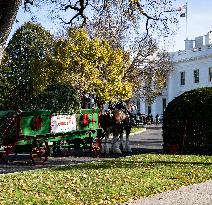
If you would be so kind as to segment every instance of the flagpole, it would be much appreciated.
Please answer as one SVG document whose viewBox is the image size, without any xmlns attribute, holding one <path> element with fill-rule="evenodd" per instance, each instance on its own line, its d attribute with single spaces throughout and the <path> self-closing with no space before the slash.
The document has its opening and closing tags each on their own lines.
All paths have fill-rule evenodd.
<svg viewBox="0 0 212 205">
<path fill-rule="evenodd" d="M 188 25 L 187 27 L 187 1 L 186 3 L 186 40 L 188 38 L 188 34 L 187 29 Z"/>
</svg>

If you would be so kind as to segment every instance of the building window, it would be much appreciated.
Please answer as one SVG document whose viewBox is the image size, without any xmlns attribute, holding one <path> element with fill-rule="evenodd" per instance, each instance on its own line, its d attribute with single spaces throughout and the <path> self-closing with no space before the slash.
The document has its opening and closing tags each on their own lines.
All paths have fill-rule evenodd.
<svg viewBox="0 0 212 205">
<path fill-rule="evenodd" d="M 194 70 L 194 74 L 193 72 L 194 76 L 194 83 L 199 83 L 199 69 Z"/>
<path fill-rule="evenodd" d="M 181 80 L 180 83 L 181 85 L 185 85 L 185 71 L 183 72 L 181 72 L 180 75 L 181 79 L 180 77 Z"/>
<path fill-rule="evenodd" d="M 148 115 L 152 114 L 151 113 L 151 106 L 148 106 L 147 110 L 148 108 Z"/>
<path fill-rule="evenodd" d="M 137 99 L 137 111 L 140 112 L 140 99 Z"/>
<path fill-rule="evenodd" d="M 212 81 L 212 67 L 210 67 L 209 70 L 209 81 Z"/>
</svg>

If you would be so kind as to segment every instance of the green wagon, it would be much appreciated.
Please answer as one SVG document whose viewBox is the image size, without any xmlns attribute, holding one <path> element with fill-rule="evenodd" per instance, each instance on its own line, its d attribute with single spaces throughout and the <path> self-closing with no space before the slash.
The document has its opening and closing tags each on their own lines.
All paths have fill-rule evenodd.
<svg viewBox="0 0 212 205">
<path fill-rule="evenodd" d="M 93 156 L 98 156 L 101 149 L 101 138 L 103 132 L 99 125 L 99 109 L 82 109 L 78 113 L 70 115 L 71 114 L 56 114 L 46 110 L 36 111 L 0 111 L 0 155 L 3 160 L 5 158 L 13 153 L 18 153 L 29 152 L 32 160 L 36 164 L 41 164 L 45 162 L 50 154 L 50 148 L 54 155 L 57 149 L 62 146 L 69 148 L 89 147 Z"/>
</svg>

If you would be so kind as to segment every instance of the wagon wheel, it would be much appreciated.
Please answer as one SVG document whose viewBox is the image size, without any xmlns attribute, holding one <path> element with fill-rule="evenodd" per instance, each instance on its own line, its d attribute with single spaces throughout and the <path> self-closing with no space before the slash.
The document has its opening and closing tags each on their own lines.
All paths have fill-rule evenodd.
<svg viewBox="0 0 212 205">
<path fill-rule="evenodd" d="M 50 151 L 48 144 L 48 142 L 43 141 L 39 141 L 35 140 L 32 144 L 30 155 L 31 158 L 33 163 L 36 165 L 40 165 L 44 163 L 46 161 L 47 161 Z"/>
<path fill-rule="evenodd" d="M 98 136 L 97 138 L 93 139 L 91 143 L 91 151 L 92 157 L 99 157 L 101 152 L 102 146 L 101 140 Z"/>
<path fill-rule="evenodd" d="M 14 161 L 17 155 L 17 153 L 13 151 L 16 145 L 18 140 L 16 134 L 16 121 L 15 123 L 16 118 L 14 117 L 8 117 L 5 121 L 4 123 L 6 124 L 6 128 L 4 128 L 4 124 L 1 128 L 3 135 L 1 139 L 0 146 L 0 157 L 3 161 L 7 163 L 12 162 Z"/>
<path fill-rule="evenodd" d="M 4 146 L 2 150 L 0 152 L 0 157 L 4 162 L 9 163 L 13 162 L 16 158 L 17 154 L 18 153 L 13 151 L 14 149 L 14 145 L 6 145 L 8 146 Z"/>
</svg>

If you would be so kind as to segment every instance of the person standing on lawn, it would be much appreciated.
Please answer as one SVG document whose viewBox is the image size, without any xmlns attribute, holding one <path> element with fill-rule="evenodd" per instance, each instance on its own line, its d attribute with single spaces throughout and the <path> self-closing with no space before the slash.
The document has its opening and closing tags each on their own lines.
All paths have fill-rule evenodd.
<svg viewBox="0 0 212 205">
<path fill-rule="evenodd" d="M 156 115 L 155 120 L 156 127 L 157 126 L 159 125 L 159 121 L 160 117 L 157 113 Z"/>
</svg>

